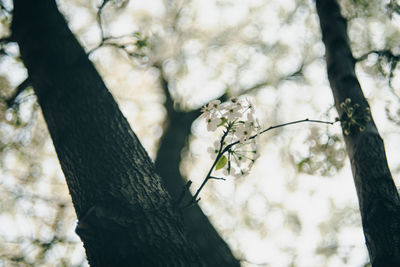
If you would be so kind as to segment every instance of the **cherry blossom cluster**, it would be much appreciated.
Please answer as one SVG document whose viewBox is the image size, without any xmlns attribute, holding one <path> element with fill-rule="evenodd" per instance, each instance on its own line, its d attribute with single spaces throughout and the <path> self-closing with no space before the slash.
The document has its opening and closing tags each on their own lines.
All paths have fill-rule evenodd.
<svg viewBox="0 0 400 267">
<path fill-rule="evenodd" d="M 228 101 L 223 103 L 218 100 L 213 100 L 202 108 L 202 113 L 201 117 L 205 119 L 208 131 L 217 131 L 217 129 L 223 129 L 223 133 L 220 139 L 214 142 L 212 147 L 207 149 L 214 161 L 205 178 L 189 202 L 181 207 L 183 209 L 191 206 L 200 201 L 199 194 L 207 182 L 211 179 L 225 180 L 225 178 L 217 177 L 212 174 L 214 170 L 218 171 L 222 171 L 224 175 L 229 176 L 238 177 L 248 174 L 255 161 L 259 156 L 256 140 L 258 136 L 268 131 L 278 128 L 290 125 L 306 122 L 329 124 L 334 124 L 334 122 L 326 121 L 305 119 L 294 121 L 272 126 L 262 130 L 258 121 L 255 116 L 254 106 L 250 100 L 233 97 Z M 193 182 L 188 181 L 178 201 L 179 204 L 184 197 L 186 191 Z M 346 105 L 350 105 L 350 100 L 346 100 Z"/>
<path fill-rule="evenodd" d="M 220 140 L 214 142 L 213 146 L 208 148 L 208 152 L 215 161 L 213 167 L 217 170 L 222 170 L 224 175 L 230 175 L 236 177 L 248 174 L 254 162 L 259 156 L 259 154 L 256 142 L 256 137 L 261 129 L 258 121 L 255 116 L 254 106 L 249 99 L 240 99 L 236 97 L 232 97 L 229 101 L 222 103 L 218 100 L 213 100 L 202 108 L 202 116 L 206 121 L 208 131 L 215 131 L 219 128 L 223 128 L 223 134 Z"/>
</svg>

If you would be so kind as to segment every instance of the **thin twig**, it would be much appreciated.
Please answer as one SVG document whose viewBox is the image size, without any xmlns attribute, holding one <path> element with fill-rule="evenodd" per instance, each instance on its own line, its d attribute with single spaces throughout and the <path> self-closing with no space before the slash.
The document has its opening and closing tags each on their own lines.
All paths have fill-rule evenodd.
<svg viewBox="0 0 400 267">
<path fill-rule="evenodd" d="M 390 49 L 387 49 L 383 50 L 372 50 L 366 53 L 359 57 L 354 59 L 357 62 L 362 61 L 368 58 L 368 56 L 372 54 L 376 54 L 379 57 L 385 57 L 389 59 L 392 58 L 398 59 L 399 57 L 399 55 L 394 55 Z"/>
<path fill-rule="evenodd" d="M 102 15 L 103 10 L 108 2 L 110 2 L 110 0 L 103 0 L 103 1 L 99 7 L 98 6 L 97 17 L 96 15 L 98 25 L 100 30 L 100 37 L 101 39 L 99 44 L 95 47 L 88 51 L 87 54 L 90 55 L 97 50 L 102 47 L 106 46 L 110 46 L 115 47 L 121 49 L 126 52 L 127 55 L 131 57 L 142 57 L 143 55 L 133 52 L 129 52 L 127 49 L 129 45 L 130 44 L 120 44 L 116 41 L 118 41 L 125 38 L 134 38 L 139 39 L 139 36 L 135 33 L 127 34 L 119 36 L 106 36 L 104 29 Z"/>
<path fill-rule="evenodd" d="M 211 176 L 208 178 L 218 180 L 224 180 L 224 181 L 227 179 L 220 177 Z"/>
<path fill-rule="evenodd" d="M 98 8 L 97 15 L 96 17 L 98 25 L 99 25 L 100 33 L 101 40 L 99 45 L 89 51 L 88 54 L 89 55 L 99 48 L 103 46 L 104 42 L 109 38 L 105 37 L 102 21 L 102 13 L 103 9 L 105 6 L 109 1 L 110 0 L 103 0 L 103 1 L 99 7 Z"/>
<path fill-rule="evenodd" d="M 230 130 L 228 127 L 221 138 L 219 151 L 218 152 L 216 158 L 202 183 L 188 204 L 181 209 L 184 209 L 190 207 L 199 202 L 201 200 L 198 197 L 201 191 L 204 187 L 208 180 L 212 179 L 221 180 L 225 180 L 225 178 L 221 178 L 213 176 L 211 174 L 220 158 L 227 152 L 231 150 L 233 146 L 234 146 L 240 143 L 240 141 L 236 141 L 227 145 L 223 149 L 223 144 L 226 137 Z M 305 122 L 316 123 L 328 124 L 332 125 L 336 122 L 317 120 L 311 120 L 307 118 L 306 119 L 294 121 L 277 125 L 271 126 L 252 136 L 246 140 L 251 140 L 262 134 L 271 130 L 286 126 Z"/>
<path fill-rule="evenodd" d="M 31 85 L 31 83 L 29 77 L 28 77 L 20 84 L 18 86 L 15 90 L 12 96 L 5 100 L 5 101 L 8 107 L 11 108 L 16 102 L 16 98 L 27 88 Z"/>
<path fill-rule="evenodd" d="M 6 37 L 0 38 L 0 44 L 5 43 L 12 42 L 12 36 L 8 36 Z"/>
<path fill-rule="evenodd" d="M 390 65 L 390 68 L 388 76 L 388 86 L 391 91 L 396 98 L 400 99 L 400 96 L 395 91 L 393 87 L 392 82 L 394 76 L 394 72 L 397 67 L 400 60 L 400 55 L 395 55 L 390 49 L 387 49 L 383 50 L 373 50 L 355 59 L 356 62 L 362 61 L 368 58 L 368 56 L 372 54 L 376 54 L 377 55 L 379 59 L 386 59 Z"/>
<path fill-rule="evenodd" d="M 212 170 L 213 170 L 217 163 L 224 153 L 222 149 L 223 148 L 223 144 L 225 139 L 228 134 L 230 129 L 228 128 L 224 133 L 222 137 L 220 143 L 220 147 L 217 156 L 210 169 L 206 177 L 203 182 L 198 189 L 192 199 L 193 199 L 195 202 L 200 192 L 210 178 Z M 197 202 L 199 201 L 198 199 Z"/>
<path fill-rule="evenodd" d="M 102 4 L 99 7 L 97 14 L 97 21 L 99 25 L 101 36 L 102 41 L 104 41 L 105 37 L 104 32 L 102 21 L 102 13 L 103 9 L 105 6 L 109 1 L 110 0 L 103 0 Z"/>
<path fill-rule="evenodd" d="M 251 140 L 264 133 L 271 130 L 282 127 L 295 124 L 306 122 L 317 123 L 328 124 L 332 125 L 336 122 L 317 120 L 311 120 L 307 118 L 306 119 L 300 120 L 295 121 L 277 125 L 268 127 L 257 134 L 254 135 L 249 137 L 247 140 Z M 240 141 L 238 140 L 226 146 L 222 153 L 224 153 L 226 152 L 234 146 L 240 143 Z"/>
</svg>

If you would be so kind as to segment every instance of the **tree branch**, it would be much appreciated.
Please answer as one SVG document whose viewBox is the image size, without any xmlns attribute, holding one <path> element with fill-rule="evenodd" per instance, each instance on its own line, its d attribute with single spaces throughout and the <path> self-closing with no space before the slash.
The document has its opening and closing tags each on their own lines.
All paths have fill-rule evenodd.
<svg viewBox="0 0 400 267">
<path fill-rule="evenodd" d="M 8 36 L 6 37 L 0 38 L 0 44 L 11 42 L 13 41 L 12 38 L 12 36 Z"/>
<path fill-rule="evenodd" d="M 26 89 L 30 86 L 31 86 L 31 83 L 29 77 L 28 77 L 19 85 L 17 87 L 12 95 L 7 99 L 5 101 L 8 107 L 9 108 L 13 107 L 16 103 L 16 98 Z"/>
<path fill-rule="evenodd" d="M 190 202 L 182 207 L 182 209 L 189 207 L 195 203 L 199 202 L 201 200 L 198 197 L 201 191 L 210 179 L 225 180 L 224 178 L 220 178 L 212 176 L 210 176 L 220 158 L 227 152 L 231 150 L 231 148 L 240 143 L 239 140 L 229 144 L 224 147 L 223 145 L 225 138 L 229 132 L 229 128 L 225 130 L 225 131 L 220 141 L 220 147 L 216 157 L 204 180 L 192 198 Z M 263 130 L 257 134 L 251 136 L 246 140 L 251 140 L 268 131 L 290 125 L 302 123 L 304 122 L 328 124 L 332 125 L 338 121 L 333 122 L 329 121 L 316 120 L 312 120 L 308 119 L 304 119 L 290 122 L 271 126 Z"/>
<path fill-rule="evenodd" d="M 378 59 L 386 59 L 387 61 L 390 65 L 388 77 L 388 86 L 394 96 L 398 99 L 400 99 L 400 95 L 396 92 L 393 86 L 392 81 L 394 76 L 394 72 L 398 65 L 400 60 L 400 55 L 396 55 L 389 49 L 386 49 L 382 50 L 374 50 L 370 51 L 355 59 L 356 63 L 364 60 L 368 58 L 368 56 L 372 54 L 376 54 L 378 57 Z"/>
</svg>

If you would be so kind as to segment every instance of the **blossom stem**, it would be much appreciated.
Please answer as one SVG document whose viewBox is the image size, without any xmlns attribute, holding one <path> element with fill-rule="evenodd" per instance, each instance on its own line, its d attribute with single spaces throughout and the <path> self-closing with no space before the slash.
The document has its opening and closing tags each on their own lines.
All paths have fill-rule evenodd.
<svg viewBox="0 0 400 267">
<path fill-rule="evenodd" d="M 225 181 L 226 179 L 222 177 L 209 176 L 210 179 L 223 180 Z"/>
<path fill-rule="evenodd" d="M 306 122 L 317 123 L 328 124 L 332 125 L 338 121 L 330 122 L 332 121 L 313 120 L 307 118 L 305 119 L 299 120 L 281 124 L 277 125 L 271 126 L 263 130 L 257 134 L 251 136 L 246 140 L 251 140 L 262 134 L 266 132 L 274 129 L 279 128 L 290 125 Z M 228 151 L 234 146 L 240 143 L 240 140 L 239 140 L 227 145 L 222 152 L 222 154 L 226 153 Z"/>
<path fill-rule="evenodd" d="M 233 124 L 228 126 L 220 140 L 220 147 L 216 157 L 207 175 L 198 189 L 191 199 L 190 203 L 182 208 L 183 209 L 191 206 L 200 201 L 198 197 L 201 191 L 205 185 L 210 179 L 224 180 L 226 179 L 222 178 L 211 176 L 211 174 L 220 158 L 227 152 L 231 150 L 232 147 L 240 143 L 240 140 L 234 142 L 227 145 L 227 146 L 223 147 L 224 142 Z M 331 122 L 331 121 L 314 120 L 306 119 L 294 121 L 277 125 L 271 126 L 263 130 L 257 134 L 251 136 L 246 140 L 250 140 L 255 138 L 259 135 L 271 130 L 282 127 L 305 122 L 318 123 L 334 125 L 333 124 L 338 121 Z"/>
<path fill-rule="evenodd" d="M 211 176 L 211 174 L 217 163 L 221 157 L 224 153 L 223 147 L 224 141 L 228 134 L 232 125 L 229 125 L 221 138 L 219 151 L 218 152 L 217 156 L 212 165 L 206 177 L 203 181 L 199 188 L 193 197 L 191 202 L 194 203 L 198 202 L 197 198 L 200 193 L 200 192 L 205 185 L 208 181 L 209 179 L 213 178 L 215 179 L 216 177 Z"/>
</svg>

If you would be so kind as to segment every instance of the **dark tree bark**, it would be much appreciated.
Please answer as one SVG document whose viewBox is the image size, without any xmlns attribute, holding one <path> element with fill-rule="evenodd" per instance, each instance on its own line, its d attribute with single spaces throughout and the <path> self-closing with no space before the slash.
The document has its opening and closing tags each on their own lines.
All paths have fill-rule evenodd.
<svg viewBox="0 0 400 267">
<path fill-rule="evenodd" d="M 371 117 L 370 122 L 364 121 L 365 130 L 360 132 L 360 125 L 353 125 L 348 129 L 350 133 L 344 135 L 348 155 L 350 159 L 362 218 L 362 223 L 371 262 L 373 267 L 391 267 L 400 266 L 400 198 L 394 183 L 387 163 L 383 141 Z M 316 4 L 321 26 L 323 39 L 326 49 L 326 57 L 329 80 L 335 100 L 335 105 L 340 117 L 347 121 L 351 120 L 341 105 L 347 98 L 351 99 L 351 105 L 362 114 L 369 106 L 364 96 L 354 70 L 355 61 L 352 55 L 347 34 L 346 21 L 341 15 L 339 6 L 335 0 L 317 0 Z M 359 105 L 358 109 L 354 104 Z"/>
<path fill-rule="evenodd" d="M 169 95 L 168 82 L 163 75 L 162 68 L 158 66 L 160 70 L 161 84 L 166 96 L 166 101 L 165 105 L 167 112 L 168 121 L 158 150 L 155 164 L 157 172 L 161 175 L 163 183 L 173 199 L 178 200 L 186 183 L 180 173 L 179 166 L 181 159 L 181 152 L 186 145 L 191 132 L 191 126 L 193 122 L 200 114 L 200 110 L 186 111 L 178 111 L 174 108 L 173 101 Z M 196 246 L 196 250 L 207 266 L 230 266 L 228 267 L 240 266 L 239 261 L 234 258 L 231 251 L 225 241 L 221 238 L 212 225 L 197 203 L 196 204 L 182 211 L 184 226 L 190 239 Z M 184 200 L 189 201 L 192 197 L 191 193 L 187 190 Z"/>
<path fill-rule="evenodd" d="M 171 199 L 164 189 L 149 157 L 130 127 L 96 70 L 75 38 L 68 28 L 54 1 L 44 0 L 35 1 L 25 0 L 15 0 L 12 30 L 12 38 L 19 44 L 21 56 L 27 69 L 54 144 L 63 171 L 67 182 L 79 222 L 77 228 L 77 232 L 83 241 L 90 266 L 201 266 L 201 260 L 186 237 L 181 224 L 181 219 L 171 204 Z"/>
</svg>

